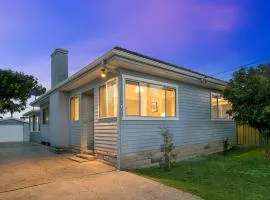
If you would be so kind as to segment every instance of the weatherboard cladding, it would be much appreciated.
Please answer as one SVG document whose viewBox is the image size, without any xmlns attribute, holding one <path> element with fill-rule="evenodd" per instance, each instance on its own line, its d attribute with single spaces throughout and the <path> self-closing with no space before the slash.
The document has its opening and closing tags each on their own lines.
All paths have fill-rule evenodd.
<svg viewBox="0 0 270 200">
<path fill-rule="evenodd" d="M 178 88 L 179 96 L 178 102 L 179 106 L 179 120 L 149 120 L 146 121 L 142 120 L 121 120 L 121 154 L 148 150 L 159 149 L 162 142 L 162 139 L 159 127 L 167 127 L 174 136 L 173 142 L 177 146 L 193 144 L 206 144 L 211 141 L 220 141 L 227 137 L 233 141 L 235 136 L 235 125 L 234 121 L 219 120 L 211 120 L 211 115 L 210 98 L 211 90 L 204 88 L 187 84 L 146 75 L 128 71 L 123 72 L 126 74 L 149 79 L 176 84 L 180 87 Z"/>
<path fill-rule="evenodd" d="M 94 150 L 97 151 L 105 153 L 103 154 L 117 155 L 117 149 L 118 145 L 117 141 L 118 137 L 117 118 L 107 119 L 99 119 L 98 116 L 98 90 L 100 85 L 104 84 L 104 80 L 100 79 L 98 79 L 82 87 L 72 91 L 70 94 L 70 96 L 78 95 L 82 93 L 82 92 L 89 91 L 94 88 L 94 144 Z M 81 119 L 77 122 L 70 122 L 70 144 L 73 146 L 81 148 Z M 89 141 L 90 145 L 93 141 Z M 107 78 L 111 78 L 113 77 L 109 77 Z M 89 126 L 91 126 L 90 123 Z"/>
</svg>

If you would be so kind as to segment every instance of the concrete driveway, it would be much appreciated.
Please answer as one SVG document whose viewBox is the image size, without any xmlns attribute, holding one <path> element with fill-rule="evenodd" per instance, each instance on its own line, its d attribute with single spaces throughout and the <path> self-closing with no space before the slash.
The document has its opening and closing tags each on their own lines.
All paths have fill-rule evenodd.
<svg viewBox="0 0 270 200">
<path fill-rule="evenodd" d="M 175 199 L 186 200 L 201 199 L 187 193 L 162 185 L 158 183 L 138 176 L 127 172 L 121 172 L 112 167 L 105 164 L 99 161 L 91 161 L 83 163 L 79 163 L 72 161 L 66 158 L 71 155 L 58 155 L 51 152 L 45 147 L 37 144 L 0 144 L 0 199 L 89 199 L 116 199 L 114 200 L 129 199 Z"/>
</svg>

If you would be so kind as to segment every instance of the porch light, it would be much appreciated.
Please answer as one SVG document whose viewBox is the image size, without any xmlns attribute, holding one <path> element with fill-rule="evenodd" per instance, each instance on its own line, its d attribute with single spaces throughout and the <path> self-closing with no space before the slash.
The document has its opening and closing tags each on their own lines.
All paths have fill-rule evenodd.
<svg viewBox="0 0 270 200">
<path fill-rule="evenodd" d="M 101 77 L 104 78 L 108 75 L 107 74 L 106 69 L 101 69 Z"/>
</svg>

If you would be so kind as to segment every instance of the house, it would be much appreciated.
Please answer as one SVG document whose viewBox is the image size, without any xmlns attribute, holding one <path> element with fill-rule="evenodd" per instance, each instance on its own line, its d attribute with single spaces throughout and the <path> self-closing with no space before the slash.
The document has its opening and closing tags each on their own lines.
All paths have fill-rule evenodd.
<svg viewBox="0 0 270 200">
<path fill-rule="evenodd" d="M 40 107 L 40 137 L 42 141 L 49 142 L 51 146 L 76 149 L 81 152 L 93 152 L 96 157 L 113 164 L 120 169 L 139 167 L 158 162 L 161 154 L 160 147 L 162 140 L 160 133 L 160 127 L 166 127 L 174 135 L 173 142 L 176 146 L 177 158 L 181 159 L 201 154 L 220 151 L 222 147 L 222 140 L 227 138 L 234 143 L 235 131 L 235 123 L 226 112 L 230 108 L 230 104 L 220 95 L 227 82 L 178 66 L 118 47 L 111 50 L 68 78 L 68 51 L 63 49 L 56 49 L 51 56 L 51 89 L 30 104 Z"/>
<path fill-rule="evenodd" d="M 0 119 L 0 143 L 19 142 L 29 142 L 29 126 L 28 122 L 20 119 L 14 118 L 6 118 L 4 119 Z"/>
</svg>

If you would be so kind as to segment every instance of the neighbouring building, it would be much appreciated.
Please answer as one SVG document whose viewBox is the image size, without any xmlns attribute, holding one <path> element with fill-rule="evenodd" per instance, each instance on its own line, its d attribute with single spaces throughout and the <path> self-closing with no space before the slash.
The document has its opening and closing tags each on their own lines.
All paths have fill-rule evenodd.
<svg viewBox="0 0 270 200">
<path fill-rule="evenodd" d="M 29 142 L 29 125 L 27 121 L 11 117 L 9 118 L 0 119 L 0 143 L 14 143 Z"/>
</svg>

